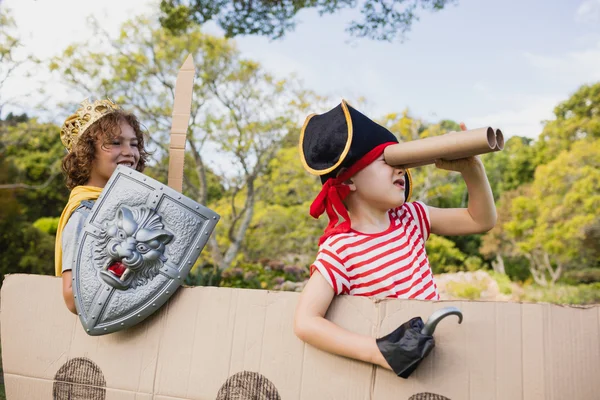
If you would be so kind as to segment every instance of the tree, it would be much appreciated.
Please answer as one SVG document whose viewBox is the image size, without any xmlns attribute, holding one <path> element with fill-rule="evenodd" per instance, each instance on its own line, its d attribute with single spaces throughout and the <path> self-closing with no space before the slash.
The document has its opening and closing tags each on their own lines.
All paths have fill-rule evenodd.
<svg viewBox="0 0 600 400">
<path fill-rule="evenodd" d="M 439 11 L 449 4 L 455 3 L 455 0 L 366 0 L 359 2 L 355 0 L 279 0 L 273 1 L 257 0 L 161 0 L 161 24 L 175 33 L 185 32 L 193 24 L 200 24 L 213 20 L 225 31 L 226 37 L 257 34 L 276 39 L 295 29 L 297 13 L 304 9 L 316 9 L 320 15 L 331 14 L 347 9 L 354 9 L 360 6 L 361 20 L 351 21 L 346 30 L 353 36 L 379 40 L 391 41 L 398 37 L 402 39 L 412 26 L 413 21 L 418 20 L 418 10 Z"/>
<path fill-rule="evenodd" d="M 527 273 L 526 276 L 520 267 L 522 263 L 522 256 L 518 251 L 516 247 L 515 241 L 511 239 L 504 226 L 505 223 L 511 220 L 511 208 L 513 199 L 527 194 L 528 185 L 523 185 L 515 189 L 502 192 L 499 199 L 496 203 L 498 216 L 496 226 L 490 231 L 483 236 L 480 249 L 480 253 L 486 257 L 492 259 L 491 264 L 494 271 L 500 274 L 505 274 L 516 280 L 524 280 L 530 276 L 529 269 L 526 269 Z"/>
<path fill-rule="evenodd" d="M 142 17 L 123 25 L 119 38 L 113 41 L 96 25 L 96 44 L 73 44 L 52 61 L 51 68 L 61 74 L 63 80 L 71 87 L 82 93 L 82 99 L 95 92 L 110 97 L 136 112 L 151 132 L 152 141 L 158 148 L 155 155 L 159 160 L 166 155 L 174 92 L 174 83 L 178 70 L 188 51 L 193 51 L 197 73 L 188 138 L 189 160 L 197 176 L 185 182 L 184 193 L 191 195 L 201 204 L 206 204 L 220 212 L 223 217 L 217 228 L 218 238 L 214 235 L 208 240 L 213 260 L 222 270 L 230 267 L 236 260 L 252 218 L 260 190 L 259 181 L 290 130 L 296 129 L 297 114 L 305 112 L 304 92 L 292 81 L 279 80 L 262 69 L 257 62 L 241 58 L 233 43 L 225 39 L 203 34 L 198 28 L 190 29 L 185 36 L 176 37 L 147 18 Z M 214 167 L 213 172 L 219 175 L 227 194 L 216 203 L 209 204 L 209 170 L 206 157 L 209 153 L 220 160 L 223 168 Z"/>
<path fill-rule="evenodd" d="M 16 71 L 24 66 L 37 61 L 32 55 L 19 55 L 17 50 L 21 45 L 21 40 L 17 32 L 16 24 L 12 16 L 11 10 L 4 7 L 0 12 L 0 117 L 2 117 L 4 107 L 17 105 L 17 97 L 11 97 L 7 96 L 3 89 L 5 85 L 13 76 Z"/>
<path fill-rule="evenodd" d="M 35 228 L 27 219 L 23 209 L 23 203 L 19 201 L 16 190 L 0 190 L 0 284 L 7 273 L 23 273 L 52 274 L 54 270 L 54 237 Z M 2 157 L 0 161 L 0 184 L 6 182 L 19 171 L 14 165 Z"/>
<path fill-rule="evenodd" d="M 32 222 L 41 217 L 48 216 L 59 216 L 68 198 L 68 192 L 61 175 L 61 160 L 66 152 L 59 139 L 60 127 L 49 123 L 40 123 L 35 119 L 30 119 L 25 116 L 16 117 L 9 114 L 5 120 L 0 122 L 0 154 L 11 168 L 13 172 L 5 177 L 0 183 L 0 196 L 4 196 L 9 192 L 14 193 L 15 198 L 21 205 L 21 211 L 24 215 L 25 220 Z"/>
<path fill-rule="evenodd" d="M 586 239 L 597 220 L 597 213 L 600 208 L 600 139 L 588 139 L 573 144 L 570 151 L 563 151 L 551 162 L 537 168 L 535 175 L 535 179 L 531 185 L 524 189 L 524 194 L 513 199 L 511 206 L 511 219 L 503 225 L 519 252 L 529 259 L 531 274 L 539 285 L 554 284 L 566 268 L 585 268 Z"/>
<path fill-rule="evenodd" d="M 270 162 L 268 167 L 268 171 L 261 179 L 260 185 L 264 188 L 256 208 L 256 213 L 249 228 L 245 243 L 248 259 L 252 261 L 258 261 L 263 258 L 293 261 L 306 265 L 312 261 L 318 245 L 318 238 L 322 233 L 327 223 L 325 215 L 316 222 L 309 214 L 310 205 L 322 187 L 319 178 L 311 175 L 303 169 L 298 159 L 297 135 L 295 135 L 294 147 L 283 147 Z"/>
<path fill-rule="evenodd" d="M 468 269 L 465 265 L 465 261 L 467 260 L 467 256 L 457 248 L 455 243 L 449 239 L 438 235 L 431 235 L 426 244 L 426 249 L 428 257 L 433 273 L 437 274 L 451 272 L 463 271 Z"/>
<path fill-rule="evenodd" d="M 504 192 L 513 190 L 524 184 L 533 181 L 536 164 L 536 149 L 531 138 L 514 136 L 506 141 L 504 150 L 497 152 L 486 154 L 482 158 L 495 200 L 499 199 Z"/>
<path fill-rule="evenodd" d="M 583 85 L 568 99 L 555 107 L 554 112 L 557 119 L 547 122 L 536 145 L 537 160 L 535 164 L 546 164 L 564 150 L 569 150 L 575 142 L 585 139 L 600 138 L 600 82 L 592 85 Z"/>
</svg>

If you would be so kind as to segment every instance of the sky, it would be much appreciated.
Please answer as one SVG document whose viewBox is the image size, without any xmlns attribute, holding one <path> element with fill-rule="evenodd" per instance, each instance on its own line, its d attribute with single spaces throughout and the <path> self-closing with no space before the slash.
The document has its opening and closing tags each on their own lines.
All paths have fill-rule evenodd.
<svg viewBox="0 0 600 400">
<path fill-rule="evenodd" d="M 235 39 L 242 54 L 261 63 L 267 70 L 280 77 L 296 74 L 307 88 L 331 97 L 331 109 L 343 98 L 355 104 L 359 98 L 367 99 L 360 110 L 373 118 L 408 108 L 412 116 L 433 123 L 445 118 L 465 122 L 469 128 L 488 126 L 502 129 L 507 137 L 515 135 L 537 138 L 542 129 L 542 121 L 553 119 L 553 108 L 572 94 L 582 85 L 600 81 L 600 0 L 460 0 L 437 13 L 423 11 L 404 41 L 384 42 L 352 38 L 344 29 L 358 12 L 350 11 L 321 17 L 313 9 L 299 12 L 297 28 L 278 41 L 252 35 Z M 43 59 L 59 54 L 70 43 L 90 38 L 91 31 L 86 24 L 86 16 L 94 15 L 108 32 L 116 35 L 121 23 L 139 13 L 157 12 L 156 0 L 104 0 L 100 2 L 73 0 L 0 0 L 0 7 L 11 9 L 24 45 L 19 51 L 32 53 Z M 34 104 L 35 93 L 30 89 L 36 84 L 42 85 L 50 102 L 80 102 L 65 97 L 67 91 L 39 67 L 32 78 L 21 71 L 2 90 L 10 96 L 17 96 L 23 105 Z M 220 33 L 216 26 L 209 24 L 205 29 L 212 33 Z M 328 110 L 311 110 L 319 114 Z"/>
</svg>

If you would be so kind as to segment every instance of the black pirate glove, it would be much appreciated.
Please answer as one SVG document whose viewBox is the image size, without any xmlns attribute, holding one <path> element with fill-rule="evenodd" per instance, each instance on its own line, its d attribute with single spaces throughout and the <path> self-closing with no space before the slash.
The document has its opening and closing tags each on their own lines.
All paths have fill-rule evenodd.
<svg viewBox="0 0 600 400">
<path fill-rule="evenodd" d="M 462 313 L 456 307 L 449 307 L 436 311 L 428 320 L 425 325 L 420 317 L 415 317 L 403 324 L 391 333 L 376 340 L 378 348 L 394 372 L 399 376 L 403 378 L 408 378 L 413 371 L 417 368 L 420 363 L 431 351 L 435 345 L 433 333 L 440 320 L 449 315 L 458 315 L 460 324 L 462 321 Z"/>
</svg>

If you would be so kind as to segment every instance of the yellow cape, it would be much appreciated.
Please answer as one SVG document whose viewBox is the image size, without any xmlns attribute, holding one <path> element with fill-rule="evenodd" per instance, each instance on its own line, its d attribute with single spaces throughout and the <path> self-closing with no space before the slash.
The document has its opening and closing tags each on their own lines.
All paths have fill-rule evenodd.
<svg viewBox="0 0 600 400">
<path fill-rule="evenodd" d="M 68 221 L 71 215 L 80 205 L 81 201 L 88 200 L 94 200 L 98 198 L 103 189 L 92 186 L 76 186 L 71 192 L 68 202 L 63 211 L 59 220 L 56 234 L 55 249 L 55 272 L 56 276 L 62 276 L 62 232 Z"/>
</svg>

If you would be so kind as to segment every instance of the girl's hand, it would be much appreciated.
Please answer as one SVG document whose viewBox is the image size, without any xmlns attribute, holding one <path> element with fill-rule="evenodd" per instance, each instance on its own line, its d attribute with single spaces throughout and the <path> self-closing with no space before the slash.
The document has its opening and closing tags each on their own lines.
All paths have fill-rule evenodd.
<svg viewBox="0 0 600 400">
<path fill-rule="evenodd" d="M 455 160 L 436 160 L 435 163 L 436 167 L 442 169 L 450 171 L 454 171 L 462 173 L 469 170 L 482 166 L 480 159 L 476 156 L 469 157 Z M 462 131 L 467 130 L 466 125 L 461 122 L 460 125 Z"/>
<path fill-rule="evenodd" d="M 436 160 L 435 164 L 437 168 L 446 170 L 450 171 L 454 171 L 462 173 L 473 169 L 482 166 L 481 160 L 476 156 L 469 157 L 455 160 Z"/>
</svg>

